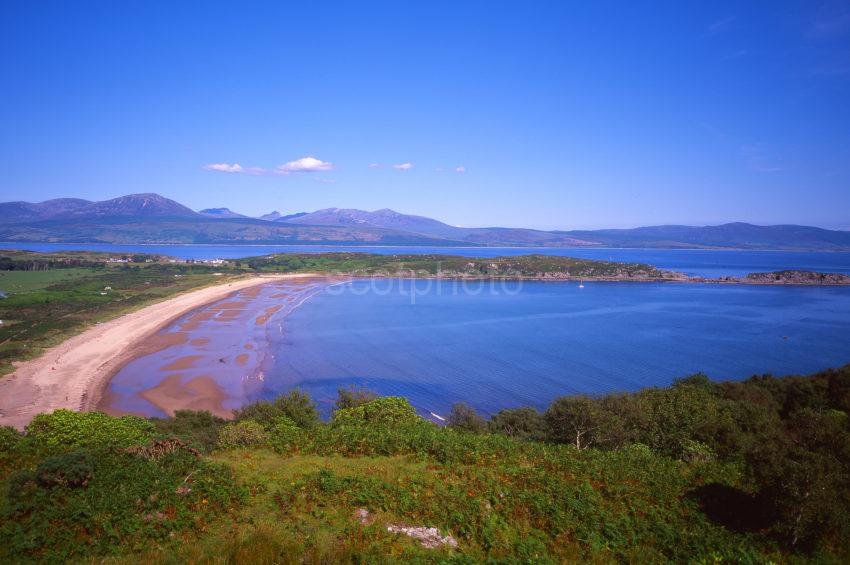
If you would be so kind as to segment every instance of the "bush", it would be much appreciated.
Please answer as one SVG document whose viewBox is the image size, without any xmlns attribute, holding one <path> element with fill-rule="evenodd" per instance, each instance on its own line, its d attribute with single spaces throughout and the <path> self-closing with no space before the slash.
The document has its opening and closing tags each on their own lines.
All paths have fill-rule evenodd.
<svg viewBox="0 0 850 565">
<path fill-rule="evenodd" d="M 475 410 L 464 403 L 455 403 L 448 418 L 447 425 L 452 428 L 475 433 L 481 433 L 487 429 L 487 422 L 477 414 Z"/>
<path fill-rule="evenodd" d="M 279 409 L 281 413 L 289 418 L 297 425 L 302 428 L 308 428 L 320 423 L 319 413 L 314 403 L 309 394 L 298 389 L 294 389 L 287 394 L 277 397 L 274 402 L 275 407 Z"/>
<path fill-rule="evenodd" d="M 265 428 L 257 422 L 249 420 L 227 424 L 221 431 L 219 435 L 218 446 L 224 449 L 259 446 L 267 443 L 268 439 L 268 435 Z"/>
<path fill-rule="evenodd" d="M 40 486 L 49 488 L 58 486 L 72 488 L 85 487 L 93 477 L 94 471 L 94 460 L 91 454 L 85 451 L 77 451 L 52 457 L 45 460 L 37 467 L 35 474 L 36 481 Z"/>
<path fill-rule="evenodd" d="M 24 470 L 10 478 L 5 502 L 0 511 L 0 563 L 39 562 L 94 562 L 93 557 L 130 552 L 149 547 L 184 544 L 242 499 L 243 492 L 236 484 L 229 468 L 204 461 L 188 453 L 173 453 L 158 460 L 145 459 L 114 449 L 98 449 L 86 453 L 76 452 L 44 460 L 35 472 Z"/>
<path fill-rule="evenodd" d="M 338 397 L 335 403 L 334 410 L 353 408 L 372 401 L 378 398 L 376 393 L 367 389 L 352 386 L 348 388 L 338 388 Z"/>
<path fill-rule="evenodd" d="M 219 433 L 227 421 L 206 411 L 178 410 L 172 419 L 152 419 L 158 435 L 176 437 L 186 442 L 191 446 L 206 452 L 211 450 L 217 445 Z"/>
<path fill-rule="evenodd" d="M 282 453 L 290 451 L 296 448 L 303 444 L 306 436 L 304 430 L 296 425 L 294 421 L 285 416 L 280 416 L 271 430 L 268 435 L 268 443 L 277 452 Z"/>
<path fill-rule="evenodd" d="M 234 418 L 236 422 L 251 421 L 258 423 L 265 429 L 270 430 L 273 426 L 277 418 L 283 416 L 282 412 L 271 402 L 262 400 L 244 406 L 234 411 Z"/>
<path fill-rule="evenodd" d="M 404 397 L 383 397 L 355 407 L 336 410 L 333 415 L 333 424 L 341 425 L 362 424 L 366 423 L 375 424 L 395 424 L 414 421 L 418 419 L 415 410 Z"/>
<path fill-rule="evenodd" d="M 503 410 L 492 416 L 488 424 L 489 431 L 496 433 L 500 433 L 518 439 L 542 439 L 545 435 L 545 423 L 541 414 L 535 409 L 528 407 Z"/>
<path fill-rule="evenodd" d="M 68 449 L 110 447 L 126 447 L 145 443 L 153 437 L 154 427 L 152 423 L 142 418 L 131 416 L 124 416 L 117 418 L 98 412 L 77 412 L 61 409 L 49 414 L 40 414 L 35 417 L 27 428 L 27 434 L 35 439 L 37 443 L 52 448 Z"/>
<path fill-rule="evenodd" d="M 604 410 L 600 402 L 587 396 L 571 396 L 557 398 L 550 406 L 544 415 L 549 439 L 559 443 L 571 444 L 578 449 L 584 449 L 592 446 L 597 447 L 605 443 L 609 436 L 612 428 L 616 427 L 616 415 Z"/>
<path fill-rule="evenodd" d="M 235 417 L 236 421 L 252 420 L 259 423 L 267 430 L 271 430 L 280 416 L 285 416 L 291 419 L 298 427 L 309 428 L 320 422 L 319 414 L 315 404 L 307 393 L 295 389 L 284 395 L 277 397 L 273 402 L 265 401 L 258 401 L 235 411 Z"/>
<path fill-rule="evenodd" d="M 15 428 L 8 426 L 0 426 L 0 453 L 10 452 L 15 450 L 24 438 L 24 436 Z"/>
</svg>

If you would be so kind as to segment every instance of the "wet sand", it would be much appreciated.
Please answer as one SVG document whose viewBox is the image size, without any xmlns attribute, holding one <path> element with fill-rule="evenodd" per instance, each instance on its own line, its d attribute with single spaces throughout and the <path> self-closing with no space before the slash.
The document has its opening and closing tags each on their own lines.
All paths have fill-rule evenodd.
<svg viewBox="0 0 850 565">
<path fill-rule="evenodd" d="M 113 375 L 129 361 L 141 355 L 148 355 L 174 345 L 186 344 L 188 327 L 181 327 L 179 332 L 158 336 L 157 332 L 188 312 L 210 303 L 220 300 L 238 291 L 258 293 L 262 285 L 281 279 L 315 276 L 316 275 L 275 275 L 248 278 L 207 287 L 176 296 L 90 328 L 58 345 L 49 349 L 38 358 L 17 364 L 15 372 L 0 380 L 0 425 L 9 425 L 22 428 L 37 414 L 63 408 L 78 410 L 90 410 L 98 406 Z M 196 390 L 205 385 L 197 384 L 192 385 Z"/>
<path fill-rule="evenodd" d="M 264 387 L 263 364 L 268 354 L 269 336 L 283 331 L 282 324 L 287 314 L 335 280 L 327 277 L 313 276 L 290 280 L 275 280 L 266 285 L 242 289 L 230 296 L 185 313 L 161 328 L 155 337 L 171 345 L 153 350 L 140 350 L 114 374 L 96 408 L 114 415 L 131 414 L 166 418 L 179 409 L 206 410 L 226 417 L 235 409 L 254 399 Z"/>
<path fill-rule="evenodd" d="M 219 417 L 228 418 L 232 417 L 232 410 L 225 409 L 223 405 L 225 395 L 214 379 L 207 376 L 195 377 L 184 382 L 181 375 L 171 375 L 155 386 L 142 392 L 140 396 L 160 409 L 170 417 L 174 416 L 175 411 L 184 409 L 200 411 L 205 410 Z"/>
</svg>

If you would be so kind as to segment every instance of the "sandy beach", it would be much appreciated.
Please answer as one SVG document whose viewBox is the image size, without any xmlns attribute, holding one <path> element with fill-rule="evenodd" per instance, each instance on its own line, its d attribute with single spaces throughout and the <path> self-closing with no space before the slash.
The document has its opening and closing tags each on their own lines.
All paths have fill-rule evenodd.
<svg viewBox="0 0 850 565">
<path fill-rule="evenodd" d="M 63 408 L 78 410 L 91 410 L 98 406 L 104 390 L 113 374 L 125 363 L 142 351 L 151 352 L 171 345 L 153 337 L 156 332 L 186 312 L 226 297 L 235 292 L 286 278 L 313 276 L 308 274 L 272 275 L 235 281 L 188 292 L 92 327 L 45 352 L 38 358 L 18 364 L 14 373 L 0 379 L 0 425 L 10 425 L 22 429 L 36 414 Z"/>
</svg>

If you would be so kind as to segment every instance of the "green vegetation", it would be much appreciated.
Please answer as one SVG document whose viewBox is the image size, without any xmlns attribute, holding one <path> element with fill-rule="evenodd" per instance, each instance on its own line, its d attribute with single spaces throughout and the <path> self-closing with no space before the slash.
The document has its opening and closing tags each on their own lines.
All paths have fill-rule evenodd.
<svg viewBox="0 0 850 565">
<path fill-rule="evenodd" d="M 5 297 L 0 299 L 0 374 L 12 371 L 11 362 L 35 357 L 43 350 L 81 331 L 91 324 L 106 320 L 184 291 L 215 283 L 236 275 L 235 270 L 217 278 L 211 275 L 221 269 L 199 264 L 171 264 L 163 261 L 161 257 L 149 255 L 126 256 L 127 263 L 107 263 L 113 254 L 82 252 L 54 253 L 45 254 L 4 250 L 0 255 L 0 289 Z"/>
<path fill-rule="evenodd" d="M 478 278 L 560 278 L 573 277 L 627 280 L 665 280 L 677 278 L 677 274 L 659 270 L 646 264 L 608 262 L 543 255 L 535 255 L 477 258 L 448 255 L 384 255 L 364 253 L 334 252 L 318 254 L 280 254 L 242 259 L 234 262 L 236 267 L 266 272 L 322 272 L 364 276 L 432 276 Z"/>
<path fill-rule="evenodd" d="M 453 409 L 450 425 L 442 428 L 420 418 L 404 399 L 340 390 L 339 406 L 328 423 L 318 421 L 312 401 L 302 391 L 244 408 L 230 424 L 203 412 L 181 412 L 172 420 L 148 420 L 62 411 L 38 417 L 23 435 L 9 428 L 0 428 L 0 561 L 87 561 L 107 557 L 115 563 L 488 562 L 744 562 L 749 563 L 846 562 L 850 555 L 850 366 L 805 377 L 756 377 L 744 382 L 714 383 L 699 374 L 669 386 L 604 397 L 559 397 L 543 414 L 528 408 L 502 411 L 486 421 L 464 404 Z M 426 549 L 417 539 L 387 530 L 387 526 L 434 526 L 458 543 Z"/>
</svg>

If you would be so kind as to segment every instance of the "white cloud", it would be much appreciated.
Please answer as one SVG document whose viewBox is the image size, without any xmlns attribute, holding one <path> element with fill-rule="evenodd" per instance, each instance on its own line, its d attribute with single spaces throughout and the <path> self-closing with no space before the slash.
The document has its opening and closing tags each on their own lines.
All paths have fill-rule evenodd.
<svg viewBox="0 0 850 565">
<path fill-rule="evenodd" d="M 369 166 L 369 168 L 381 168 L 382 166 L 381 164 L 377 163 L 370 163 Z"/>
<path fill-rule="evenodd" d="M 329 162 L 325 162 L 311 156 L 307 156 L 281 165 L 276 168 L 275 172 L 282 175 L 288 175 L 292 173 L 313 172 L 320 172 L 334 170 L 334 165 Z"/>
<path fill-rule="evenodd" d="M 208 164 L 203 167 L 204 170 L 213 171 L 223 172 L 228 173 L 240 173 L 245 172 L 243 168 L 240 164 L 236 163 L 232 164 L 224 163 L 218 163 L 214 164 Z"/>
<path fill-rule="evenodd" d="M 453 170 L 457 173 L 466 173 L 467 171 L 465 167 L 466 166 L 458 166 Z"/>
<path fill-rule="evenodd" d="M 396 164 L 393 165 L 393 168 L 399 170 L 409 170 L 413 168 L 415 166 L 411 163 L 407 162 L 406 163 Z"/>
<path fill-rule="evenodd" d="M 336 184 L 337 180 L 332 178 L 318 177 L 313 177 L 313 180 L 320 183 L 325 184 Z"/>
</svg>

